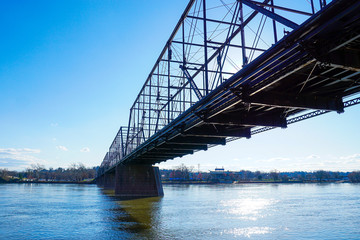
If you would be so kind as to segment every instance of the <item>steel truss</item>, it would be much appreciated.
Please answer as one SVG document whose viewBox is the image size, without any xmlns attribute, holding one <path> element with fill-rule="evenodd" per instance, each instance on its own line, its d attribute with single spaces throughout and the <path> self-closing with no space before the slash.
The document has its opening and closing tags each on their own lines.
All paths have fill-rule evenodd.
<svg viewBox="0 0 360 240">
<path fill-rule="evenodd" d="M 280 9 L 284 13 L 292 12 L 296 15 L 312 15 L 312 10 L 316 8 L 313 2 L 307 6 L 307 12 L 294 9 L 284 6 L 275 6 L 274 1 L 266 0 L 261 3 L 249 1 L 215 1 L 193 0 L 189 3 L 157 60 L 130 110 L 125 154 L 129 153 L 189 108 L 196 102 L 201 99 L 231 76 L 277 41 L 281 34 L 276 28 L 284 28 L 286 32 L 299 25 L 275 12 Z M 264 37 L 271 28 L 274 38 L 270 41 Z M 257 14 L 259 13 L 270 14 L 269 16 Z"/>
<path fill-rule="evenodd" d="M 266 99 L 257 99 L 253 96 L 246 96 L 245 92 L 233 84 L 232 89 L 226 87 L 227 81 L 246 66 L 253 62 L 259 56 L 281 40 L 293 30 L 297 28 L 312 15 L 326 7 L 326 0 L 320 0 L 316 3 L 312 0 L 303 0 L 303 5 L 294 10 L 292 0 L 280 5 L 274 0 L 265 0 L 261 2 L 246 0 L 218 0 L 214 1 L 198 0 L 191 0 L 185 10 L 151 70 L 143 86 L 130 109 L 130 115 L 127 127 L 121 127 L 110 147 L 104 159 L 101 167 L 105 169 L 115 165 L 122 159 L 135 151 L 141 145 L 190 109 L 198 102 L 202 100 L 220 87 L 232 93 L 223 101 L 238 103 L 240 98 L 242 104 L 256 106 L 261 110 L 263 102 L 267 106 L 282 107 L 271 96 Z M 317 62 L 311 61 L 300 66 L 295 60 L 303 56 L 297 53 L 292 55 L 293 48 L 289 48 L 282 54 L 288 58 L 281 62 L 281 56 L 268 63 L 263 72 L 252 75 L 253 80 L 257 75 L 266 78 L 272 68 L 275 73 L 286 64 L 293 63 L 293 69 L 315 65 L 306 81 L 302 82 L 302 86 L 294 86 L 302 91 L 304 86 L 309 89 L 317 84 L 311 81 L 316 78 L 328 79 L 327 72 L 332 70 L 317 71 L 321 65 L 328 62 L 319 58 Z M 216 130 L 218 134 L 228 137 L 227 141 L 238 139 L 237 135 L 248 136 L 268 130 L 275 126 L 269 126 L 264 128 L 242 129 L 235 133 L 227 128 L 221 128 L 222 121 L 229 125 L 229 120 L 223 116 L 217 119 L 208 112 L 203 114 L 199 110 L 196 115 L 209 125 L 216 124 Z M 179 157 L 194 150 L 207 149 L 201 142 L 201 134 L 198 128 L 187 132 L 187 136 L 198 136 L 198 147 L 182 148 L 175 144 L 176 148 L 172 147 L 172 158 L 175 150 L 179 151 Z M 282 127 L 299 120 L 292 119 L 286 121 L 286 115 L 279 118 L 269 118 L 269 124 Z M 291 103 L 302 109 L 309 101 L 309 97 L 300 97 L 299 101 Z M 330 102 L 326 98 L 314 101 L 311 107 L 318 109 L 325 105 L 322 101 Z M 254 94 L 267 86 L 263 84 L 259 85 L 255 80 L 251 82 L 254 87 Z M 338 108 L 339 102 L 331 102 L 332 108 L 319 111 L 337 110 L 341 112 L 342 108 Z M 305 44 L 302 48 L 316 56 L 320 54 Z M 257 118 L 247 118 L 248 126 L 256 126 Z M 214 144 L 225 144 L 225 139 L 214 139 Z M 201 131 L 212 131 L 211 127 L 205 126 Z M 286 101 L 287 96 L 278 96 Z M 300 111 L 292 109 L 291 114 Z M 211 143 L 211 139 L 207 138 L 207 143 Z M 230 119 L 234 115 L 228 114 Z M 168 145 L 175 145 L 169 141 Z M 219 100 L 219 105 L 224 104 Z M 156 152 L 156 157 L 161 153 Z M 206 120 L 211 118 L 210 123 Z"/>
</svg>

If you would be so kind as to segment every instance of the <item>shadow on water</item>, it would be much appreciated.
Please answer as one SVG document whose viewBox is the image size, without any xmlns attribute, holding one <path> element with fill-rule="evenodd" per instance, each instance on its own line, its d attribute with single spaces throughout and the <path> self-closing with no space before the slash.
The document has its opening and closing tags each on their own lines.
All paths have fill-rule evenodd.
<svg viewBox="0 0 360 240">
<path fill-rule="evenodd" d="M 159 219 L 160 211 L 161 207 L 162 197 L 150 197 L 142 198 L 126 197 L 122 197 L 116 196 L 112 190 L 103 190 L 104 193 L 109 197 L 116 203 L 118 207 L 112 209 L 114 215 L 112 220 L 116 223 L 114 227 L 117 231 L 122 231 L 133 234 L 139 234 L 143 236 L 153 237 L 158 235 L 157 229 L 158 229 L 160 224 Z"/>
</svg>

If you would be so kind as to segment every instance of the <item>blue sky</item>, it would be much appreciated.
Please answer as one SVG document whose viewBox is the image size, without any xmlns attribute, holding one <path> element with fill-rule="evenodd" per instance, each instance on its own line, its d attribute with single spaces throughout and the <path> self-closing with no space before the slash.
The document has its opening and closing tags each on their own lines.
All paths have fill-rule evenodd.
<svg viewBox="0 0 360 240">
<path fill-rule="evenodd" d="M 6 0 L 1 2 L 0 13 L 0 28 L 2 32 L 0 45 L 0 168 L 21 170 L 33 163 L 39 163 L 49 167 L 67 167 L 72 163 L 82 162 L 87 166 L 95 166 L 100 164 L 119 127 L 128 123 L 129 109 L 188 2 L 183 0 L 129 1 L 69 1 L 65 0 L 39 1 L 22 1 Z M 206 170 L 223 166 L 229 169 L 272 170 L 314 170 L 318 169 L 341 170 L 349 170 L 360 169 L 360 150 L 357 138 L 360 132 L 360 128 L 356 121 L 360 115 L 360 105 L 345 110 L 344 114 L 333 113 L 292 125 L 285 130 L 280 129 L 257 135 L 248 140 L 240 140 L 183 158 L 160 164 L 163 168 L 176 166 L 182 163 Z"/>
</svg>

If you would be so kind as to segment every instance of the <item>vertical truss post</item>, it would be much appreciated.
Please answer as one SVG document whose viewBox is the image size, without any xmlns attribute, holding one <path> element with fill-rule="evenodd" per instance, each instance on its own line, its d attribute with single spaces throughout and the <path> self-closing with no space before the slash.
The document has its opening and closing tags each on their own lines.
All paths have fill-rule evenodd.
<svg viewBox="0 0 360 240">
<path fill-rule="evenodd" d="M 186 67 L 186 63 L 185 46 L 185 22 L 183 19 L 182 24 L 182 56 L 183 66 Z M 185 95 L 186 97 L 185 92 L 186 91 L 184 88 L 183 95 L 183 111 L 185 111 Z M 185 83 L 184 79 L 180 81 L 182 82 L 181 83 L 185 85 Z M 185 75 L 186 74 L 182 73 L 182 77 L 185 77 Z"/>
<path fill-rule="evenodd" d="M 319 0 L 320 4 L 320 7 L 321 9 L 327 5 L 326 0 Z"/>
<path fill-rule="evenodd" d="M 311 0 L 311 1 L 312 14 L 314 14 L 315 13 L 314 4 L 313 0 Z"/>
<path fill-rule="evenodd" d="M 245 42 L 244 25 L 243 10 L 243 5 L 241 0 L 240 3 L 240 14 L 241 30 L 241 42 L 242 52 L 243 62 L 243 66 L 247 64 L 247 59 L 246 55 Z"/>
<path fill-rule="evenodd" d="M 185 51 L 185 29 L 184 22 L 183 20 L 182 29 L 182 56 L 183 66 L 186 66 L 186 62 Z"/>
<path fill-rule="evenodd" d="M 273 24 L 274 38 L 275 43 L 277 43 L 278 39 L 277 41 L 277 31 L 276 26 L 276 22 L 273 18 Z M 274 5 L 274 0 L 271 0 L 271 6 L 275 6 Z M 274 7 L 272 7 L 272 13 L 275 13 L 275 11 Z"/>
<path fill-rule="evenodd" d="M 129 140 L 130 139 L 129 136 L 131 127 L 132 111 L 132 107 L 130 110 L 130 113 L 128 125 L 127 137 L 126 138 L 125 151 L 124 153 L 125 155 L 128 154 Z"/>
<path fill-rule="evenodd" d="M 140 105 L 138 100 L 137 105 L 137 124 L 135 126 L 136 142 L 137 147 L 139 145 L 139 141 L 140 141 L 138 132 L 139 132 L 140 115 Z M 140 96 L 139 99 L 140 101 Z"/>
<path fill-rule="evenodd" d="M 204 95 L 206 96 L 207 95 L 209 91 L 209 88 L 208 83 L 209 85 L 208 76 L 208 55 L 207 48 L 207 34 L 206 17 L 206 0 L 203 0 L 203 21 L 204 39 L 204 70 L 205 68 L 204 75 L 204 83 L 205 91 Z"/>
<path fill-rule="evenodd" d="M 150 76 L 149 81 L 149 98 L 148 96 L 149 101 L 149 105 L 148 110 L 149 113 L 148 116 L 149 114 L 148 119 L 148 138 L 150 138 L 151 134 L 151 97 L 152 83 L 152 79 Z"/>
<path fill-rule="evenodd" d="M 160 78 L 159 71 L 159 64 L 158 62 L 157 69 L 157 91 L 156 96 L 157 94 L 156 101 L 158 106 L 159 106 L 160 96 L 160 81 L 159 76 Z M 154 133 L 156 133 L 158 128 L 159 119 L 160 115 L 160 111 L 158 107 L 157 112 L 157 116 L 156 123 L 154 131 Z"/>
<path fill-rule="evenodd" d="M 158 109 L 157 114 L 158 112 L 157 116 L 155 128 L 154 133 L 156 133 L 158 129 L 159 120 L 160 116 L 160 112 Z"/>
<path fill-rule="evenodd" d="M 171 45 L 169 42 L 168 47 L 168 67 L 167 65 L 168 71 L 167 70 L 168 78 L 168 86 L 167 88 L 168 96 L 167 100 L 168 98 L 167 117 L 167 123 L 170 123 L 170 109 L 171 107 L 170 100 L 171 102 L 170 97 L 171 99 L 170 92 L 170 84 L 171 86 L 170 76 L 171 72 L 170 71 L 170 62 L 172 57 L 171 54 L 172 56 L 171 49 Z"/>
<path fill-rule="evenodd" d="M 123 128 L 122 126 L 120 129 L 120 134 L 121 138 L 120 141 L 121 147 L 120 145 L 121 149 L 121 158 L 125 157 L 124 156 L 125 149 L 124 146 L 125 146 L 124 143 Z"/>
<path fill-rule="evenodd" d="M 160 78 L 159 71 L 159 65 L 157 65 L 157 101 L 159 101 L 160 95 L 160 81 L 159 76 Z"/>
</svg>

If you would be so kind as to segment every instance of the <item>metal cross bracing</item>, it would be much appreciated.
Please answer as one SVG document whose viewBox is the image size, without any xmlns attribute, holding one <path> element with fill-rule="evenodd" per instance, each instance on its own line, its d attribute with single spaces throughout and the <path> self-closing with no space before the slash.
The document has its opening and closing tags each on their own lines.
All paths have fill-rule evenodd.
<svg viewBox="0 0 360 240">
<path fill-rule="evenodd" d="M 103 162 L 103 168 L 106 169 L 120 163 L 137 162 L 155 163 L 192 153 L 198 150 L 206 150 L 208 146 L 220 144 L 242 137 L 249 137 L 261 129 L 288 126 L 287 118 L 309 109 L 343 112 L 343 98 L 359 92 L 360 49 L 359 2 L 354 0 L 321 1 L 305 0 L 292 1 L 274 0 L 265 0 L 261 2 L 246 0 L 191 0 L 185 10 L 147 78 L 131 109 L 128 126 L 120 128 Z"/>
</svg>

